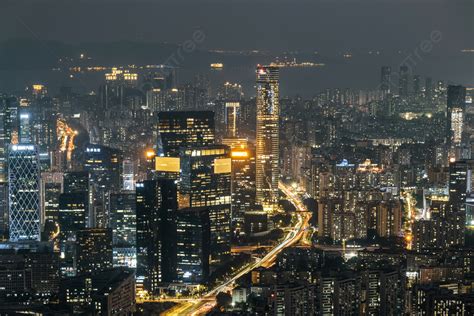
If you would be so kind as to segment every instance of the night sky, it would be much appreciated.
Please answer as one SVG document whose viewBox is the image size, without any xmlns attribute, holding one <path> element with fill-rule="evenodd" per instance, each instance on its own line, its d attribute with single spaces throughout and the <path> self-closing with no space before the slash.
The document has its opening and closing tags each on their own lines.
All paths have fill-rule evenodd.
<svg viewBox="0 0 474 316">
<path fill-rule="evenodd" d="M 144 40 L 151 41 L 179 43 L 189 38 L 195 29 L 202 29 L 206 35 L 205 47 L 229 49 L 259 49 L 276 51 L 301 50 L 335 51 L 376 49 L 381 50 L 411 49 L 437 29 L 444 35 L 439 50 L 447 53 L 474 47 L 474 18 L 474 1 L 406 0 L 329 0 L 325 1 L 287 0 L 153 0 L 65 0 L 2 0 L 0 4 L 0 40 L 19 37 L 30 37 L 45 40 L 59 40 L 74 43 L 86 41 Z"/>
</svg>

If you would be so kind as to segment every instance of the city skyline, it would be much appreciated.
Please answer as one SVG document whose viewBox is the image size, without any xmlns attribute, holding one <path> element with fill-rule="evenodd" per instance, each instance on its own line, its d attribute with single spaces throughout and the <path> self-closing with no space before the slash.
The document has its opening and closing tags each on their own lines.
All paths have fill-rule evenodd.
<svg viewBox="0 0 474 316">
<path fill-rule="evenodd" d="M 409 0 L 294 0 L 202 0 L 198 1 L 106 0 L 91 1 L 26 0 L 0 3 L 0 48 L 0 314 L 71 315 L 286 315 L 474 315 L 474 91 L 472 1 Z"/>
</svg>

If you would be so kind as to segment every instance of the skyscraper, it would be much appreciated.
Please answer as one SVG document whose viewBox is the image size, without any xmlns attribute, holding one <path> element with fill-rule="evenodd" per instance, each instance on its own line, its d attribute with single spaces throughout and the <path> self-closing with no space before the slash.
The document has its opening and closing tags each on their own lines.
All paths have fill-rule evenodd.
<svg viewBox="0 0 474 316">
<path fill-rule="evenodd" d="M 454 245 L 464 245 L 464 239 L 466 215 L 466 202 L 467 192 L 471 192 L 472 170 L 472 162 L 466 161 L 456 161 L 449 164 L 449 204 L 442 215 L 444 223 L 444 227 L 443 227 L 445 236 L 444 241 L 444 246 L 447 247 Z"/>
<path fill-rule="evenodd" d="M 240 109 L 240 103 L 238 102 L 226 102 L 225 105 L 225 117 L 226 133 L 226 137 L 237 137 L 237 128 L 238 112 Z"/>
<path fill-rule="evenodd" d="M 380 90 L 385 94 L 387 94 L 391 92 L 391 67 L 387 66 L 383 66 L 381 69 L 381 75 Z"/>
<path fill-rule="evenodd" d="M 214 143 L 215 139 L 215 132 L 214 113 L 210 111 L 179 111 L 177 112 L 160 112 L 158 115 L 158 156 L 168 156 L 175 157 L 179 156 L 179 149 L 183 147 L 206 146 Z"/>
<path fill-rule="evenodd" d="M 267 66 L 258 66 L 256 72 L 257 80 L 257 95 L 256 99 L 257 105 L 256 158 L 256 199 L 258 204 L 261 204 L 266 211 L 272 211 L 277 209 L 278 205 L 279 156 L 279 67 Z"/>
<path fill-rule="evenodd" d="M 453 149 L 457 147 L 461 144 L 461 139 L 463 130 L 465 109 L 466 88 L 462 86 L 455 86 L 449 85 L 447 91 L 447 122 L 446 139 L 451 151 L 450 157 L 453 157 Z"/>
<path fill-rule="evenodd" d="M 174 180 L 162 179 L 157 180 L 149 180 L 136 183 L 136 215 L 137 227 L 136 231 L 137 263 L 137 283 L 146 290 L 153 293 L 157 291 L 158 287 L 161 282 L 172 282 L 176 277 L 176 221 L 177 199 L 177 188 Z"/>
<path fill-rule="evenodd" d="M 205 282 L 209 275 L 210 239 L 210 227 L 209 212 L 207 208 L 190 208 L 180 210 L 177 214 L 177 275 L 178 279 L 184 282 L 199 283 Z"/>
<path fill-rule="evenodd" d="M 415 96 L 416 96 L 420 95 L 421 91 L 421 80 L 420 75 L 414 75 L 413 78 L 413 92 Z"/>
<path fill-rule="evenodd" d="M 408 95 L 409 75 L 409 70 L 408 66 L 400 66 L 399 73 L 399 95 L 402 97 L 407 97 Z"/>
<path fill-rule="evenodd" d="M 40 170 L 39 155 L 37 149 L 34 145 L 24 144 L 9 146 L 8 172 L 9 176 L 9 215 L 10 241 L 36 240 L 40 241 L 41 223 L 40 196 Z"/>
<path fill-rule="evenodd" d="M 123 191 L 119 193 L 112 193 L 110 196 L 110 226 L 113 232 L 113 254 L 114 266 L 123 266 L 131 268 L 136 268 L 136 195 L 134 191 Z"/>
<path fill-rule="evenodd" d="M 224 145 L 214 145 L 202 147 L 194 147 L 182 150 L 180 159 L 181 175 L 178 186 L 179 190 L 179 208 L 207 207 L 209 211 L 211 230 L 211 261 L 215 263 L 225 260 L 230 256 L 230 240 L 231 236 L 230 232 L 231 228 L 230 224 L 231 216 L 231 167 L 230 148 Z"/>
<path fill-rule="evenodd" d="M 77 231 L 76 246 L 77 274 L 97 273 L 113 267 L 112 266 L 112 230 L 107 228 L 91 228 Z"/>
<path fill-rule="evenodd" d="M 122 185 L 122 189 L 127 191 L 136 189 L 135 188 L 134 171 L 134 165 L 132 160 L 130 159 L 124 159 L 123 163 L 122 180 L 123 178 Z"/>
</svg>

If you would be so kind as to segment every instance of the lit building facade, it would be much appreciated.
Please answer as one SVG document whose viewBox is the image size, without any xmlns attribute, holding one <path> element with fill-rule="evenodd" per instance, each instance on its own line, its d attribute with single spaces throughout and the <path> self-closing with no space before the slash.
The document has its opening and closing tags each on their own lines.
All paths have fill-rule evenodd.
<svg viewBox="0 0 474 316">
<path fill-rule="evenodd" d="M 77 274 L 96 273 L 112 268 L 113 261 L 112 240 L 112 233 L 111 229 L 103 228 L 92 228 L 88 229 L 77 231 L 76 244 Z"/>
<path fill-rule="evenodd" d="M 229 137 L 237 137 L 238 114 L 240 110 L 240 103 L 238 102 L 226 102 L 225 105 L 225 116 L 226 136 Z"/>
<path fill-rule="evenodd" d="M 465 110 L 466 104 L 465 105 L 466 95 L 466 88 L 462 86 L 448 86 L 447 93 L 447 123 L 446 140 L 449 147 L 450 153 L 450 157 L 454 157 L 458 158 L 458 156 L 455 149 L 461 145 L 462 135 L 464 123 Z"/>
<path fill-rule="evenodd" d="M 189 208 L 180 210 L 177 214 L 177 274 L 178 280 L 187 283 L 192 283 L 196 284 L 205 282 L 209 275 L 209 261 L 211 249 L 210 243 L 211 237 L 209 211 L 207 208 Z"/>
<path fill-rule="evenodd" d="M 215 132 L 214 113 L 210 111 L 177 111 L 175 112 L 160 112 L 158 115 L 158 156 L 166 156 L 175 157 L 179 156 L 179 150 L 184 147 L 205 146 L 214 144 L 215 140 Z"/>
<path fill-rule="evenodd" d="M 177 188 L 174 180 L 164 179 L 157 180 L 149 180 L 136 183 L 136 218 L 137 222 L 136 229 L 137 269 L 137 284 L 143 289 L 149 292 L 156 293 L 161 282 L 173 282 L 176 278 L 176 223 L 177 201 Z"/>
<path fill-rule="evenodd" d="M 231 167 L 230 148 L 224 145 L 211 145 L 213 146 L 198 147 L 190 148 L 183 150 L 180 158 L 181 162 L 181 172 L 179 184 L 179 208 L 200 207 L 207 207 L 209 210 L 209 214 L 211 226 L 211 261 L 216 262 L 224 260 L 230 256 L 231 220 Z"/>
<path fill-rule="evenodd" d="M 9 180 L 9 221 L 10 241 L 40 240 L 41 226 L 40 193 L 40 170 L 39 155 L 37 149 L 34 145 L 26 145 L 20 144 L 18 145 L 10 145 L 9 150 L 8 168 Z"/>
<path fill-rule="evenodd" d="M 124 191 L 120 193 L 112 193 L 110 197 L 110 226 L 113 232 L 113 254 L 114 266 L 123 266 L 131 268 L 136 268 L 136 192 Z"/>
<path fill-rule="evenodd" d="M 257 66 L 257 95 L 256 99 L 257 105 L 257 120 L 256 143 L 256 199 L 258 204 L 261 204 L 266 211 L 272 211 L 278 209 L 278 202 L 279 198 L 278 194 L 279 168 L 279 115 L 280 111 L 279 106 L 279 71 L 278 67 L 266 66 Z"/>
</svg>

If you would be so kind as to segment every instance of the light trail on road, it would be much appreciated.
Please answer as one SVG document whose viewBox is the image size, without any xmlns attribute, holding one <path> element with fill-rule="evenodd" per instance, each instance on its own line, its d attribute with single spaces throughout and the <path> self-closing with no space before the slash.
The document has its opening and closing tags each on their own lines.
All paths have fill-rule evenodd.
<svg viewBox="0 0 474 316">
<path fill-rule="evenodd" d="M 191 299 L 166 311 L 161 315 L 202 315 L 210 311 L 215 305 L 215 297 L 218 293 L 233 290 L 235 281 L 244 275 L 261 266 L 268 267 L 273 264 L 277 256 L 282 250 L 299 242 L 304 235 L 308 227 L 311 214 L 307 210 L 297 193 L 294 192 L 291 187 L 286 185 L 280 181 L 279 188 L 287 197 L 290 202 L 294 205 L 297 210 L 297 223 L 290 230 L 284 239 L 278 245 L 273 248 L 262 258 L 251 264 L 247 265 L 229 279 L 223 283 L 210 290 L 200 298 L 196 299 Z"/>
</svg>

